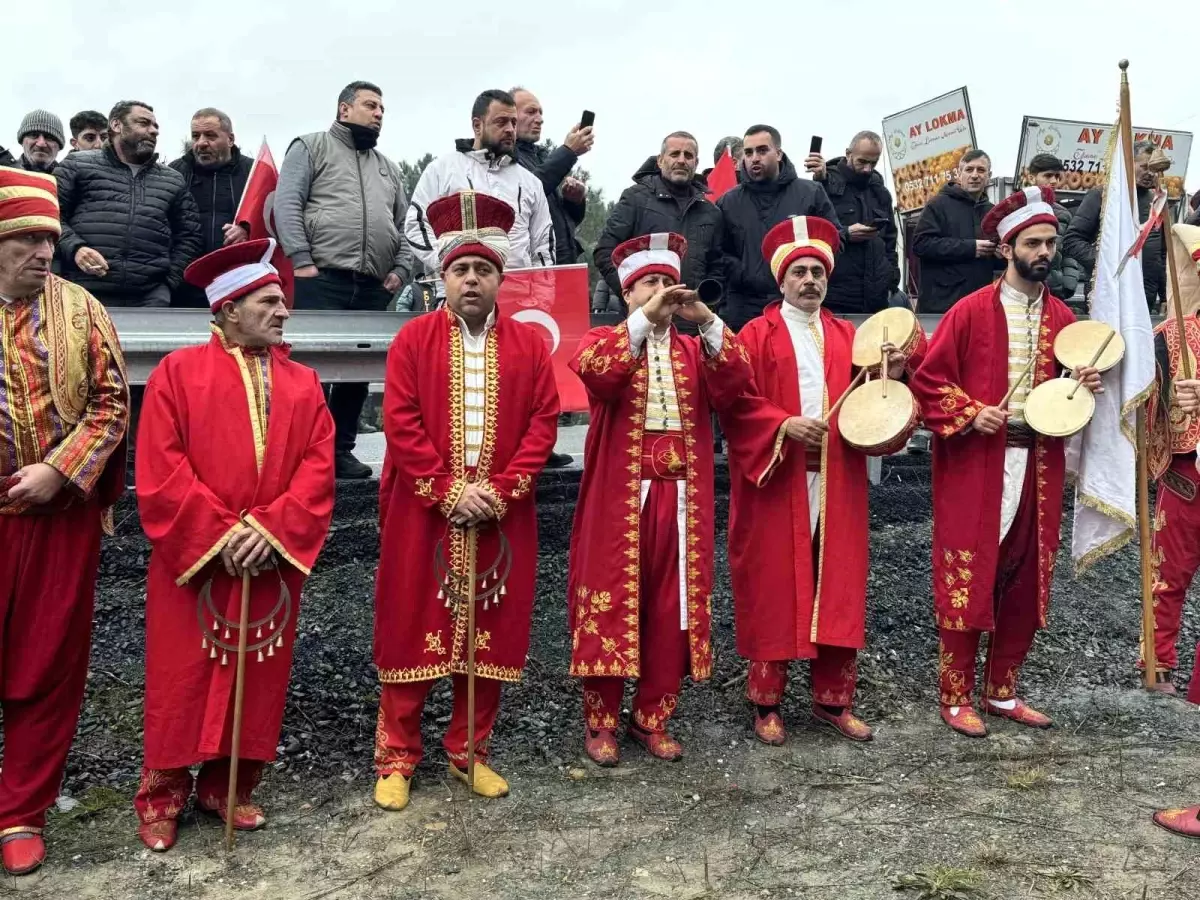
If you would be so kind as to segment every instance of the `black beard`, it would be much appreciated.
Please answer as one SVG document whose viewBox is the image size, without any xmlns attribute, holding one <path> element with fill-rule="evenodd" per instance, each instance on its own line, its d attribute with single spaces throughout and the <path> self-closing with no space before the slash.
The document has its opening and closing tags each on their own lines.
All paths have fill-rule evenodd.
<svg viewBox="0 0 1200 900">
<path fill-rule="evenodd" d="M 489 157 L 498 160 L 506 156 L 514 157 L 514 147 L 505 148 L 500 143 L 488 141 L 487 139 L 481 139 L 481 147 Z"/>
<path fill-rule="evenodd" d="M 1018 257 L 1014 257 L 1013 261 L 1017 272 L 1021 277 L 1028 281 L 1035 283 L 1041 283 L 1047 280 L 1050 273 L 1050 263 L 1036 264 L 1042 267 L 1039 269 L 1035 269 L 1035 264 L 1029 263 Z"/>
<path fill-rule="evenodd" d="M 155 153 L 153 148 L 147 151 L 139 150 L 140 139 L 132 138 L 121 138 L 119 141 L 123 156 L 129 161 L 136 165 L 144 165 L 152 159 Z"/>
</svg>

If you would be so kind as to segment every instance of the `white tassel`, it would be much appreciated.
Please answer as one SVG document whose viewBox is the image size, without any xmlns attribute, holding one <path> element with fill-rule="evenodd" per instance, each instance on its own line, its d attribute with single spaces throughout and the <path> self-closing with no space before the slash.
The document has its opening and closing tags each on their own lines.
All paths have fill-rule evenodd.
<svg viewBox="0 0 1200 900">
<path fill-rule="evenodd" d="M 223 651 L 221 658 L 221 666 L 228 666 L 228 658 L 227 653 Z"/>
<path fill-rule="evenodd" d="M 217 659 L 217 649 L 215 643 L 212 647 L 210 655 L 210 659 Z"/>
<path fill-rule="evenodd" d="M 264 662 L 264 655 L 262 650 L 260 649 L 257 654 L 257 661 L 260 663 Z"/>
<path fill-rule="evenodd" d="M 283 638 L 281 634 L 277 640 L 275 644 L 276 647 L 281 648 L 283 647 Z"/>
<path fill-rule="evenodd" d="M 224 632 L 224 639 L 228 641 L 231 637 L 231 633 L 228 627 L 227 626 Z"/>
<path fill-rule="evenodd" d="M 202 638 L 201 649 L 204 650 L 204 649 L 208 649 L 208 644 L 206 636 L 205 638 Z"/>
<path fill-rule="evenodd" d="M 258 627 L 256 635 L 256 639 L 260 639 L 264 636 L 263 635 L 261 627 Z"/>
<path fill-rule="evenodd" d="M 274 644 L 268 644 L 267 657 L 272 657 L 275 655 L 274 650 Z"/>
<path fill-rule="evenodd" d="M 269 630 L 274 633 L 276 627 L 273 618 L 272 618 L 269 623 Z"/>
<path fill-rule="evenodd" d="M 439 588 L 437 595 L 437 600 L 441 600 L 445 599 L 445 594 L 443 589 Z"/>
<path fill-rule="evenodd" d="M 506 590 L 506 585 L 501 585 L 499 593 L 500 596 L 506 596 L 507 591 Z"/>
</svg>

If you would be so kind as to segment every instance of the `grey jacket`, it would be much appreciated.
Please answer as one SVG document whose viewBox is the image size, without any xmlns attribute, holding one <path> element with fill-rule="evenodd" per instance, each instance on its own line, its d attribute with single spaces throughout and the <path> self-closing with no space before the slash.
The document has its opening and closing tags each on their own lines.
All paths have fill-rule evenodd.
<svg viewBox="0 0 1200 900">
<path fill-rule="evenodd" d="M 319 269 L 338 269 L 362 273 L 383 281 L 391 272 L 408 283 L 412 267 L 412 253 L 402 233 L 408 202 L 397 165 L 376 150 L 356 151 L 346 126 L 336 122 L 328 131 L 301 136 L 291 143 L 281 168 L 274 208 L 281 246 L 296 268 L 315 264 Z"/>
</svg>

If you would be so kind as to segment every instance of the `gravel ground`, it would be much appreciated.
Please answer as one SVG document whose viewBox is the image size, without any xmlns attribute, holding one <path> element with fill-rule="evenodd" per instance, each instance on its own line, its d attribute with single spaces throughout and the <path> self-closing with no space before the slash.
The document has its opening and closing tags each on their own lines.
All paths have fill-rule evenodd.
<svg viewBox="0 0 1200 900">
<path fill-rule="evenodd" d="M 883 484 L 872 489 L 868 645 L 860 658 L 859 713 L 879 727 L 878 740 L 864 749 L 815 731 L 804 705 L 807 675 L 800 665 L 784 712 L 794 739 L 779 752 L 752 744 L 732 631 L 732 610 L 724 547 L 726 486 L 718 485 L 718 559 L 714 610 L 717 663 L 711 683 L 684 688 L 675 729 L 690 753 L 679 767 L 654 766 L 634 750 L 611 776 L 582 763 L 579 683 L 567 676 L 566 561 L 576 475 L 548 472 L 540 485 L 539 601 L 526 679 L 507 689 L 492 747 L 496 764 L 515 784 L 508 806 L 466 803 L 441 777 L 443 763 L 431 752 L 419 771 L 412 818 L 402 829 L 384 825 L 368 801 L 378 685 L 371 664 L 373 572 L 378 553 L 375 483 L 340 486 L 333 532 L 305 592 L 279 759 L 262 789 L 284 812 L 257 840 L 256 873 L 220 859 L 214 829 L 199 830 L 202 845 L 152 859 L 135 844 L 129 802 L 140 764 L 144 572 L 148 550 L 130 503 L 118 511 L 119 533 L 104 546 L 88 694 L 63 791 L 83 805 L 50 821 L 51 852 L 74 862 L 46 876 L 44 896 L 226 896 L 220 885 L 242 884 L 231 896 L 309 897 L 812 896 L 891 896 L 894 873 L 941 865 L 958 865 L 983 878 L 982 897 L 1044 896 L 1061 888 L 1082 896 L 1195 897 L 1200 857 L 1144 825 L 1146 808 L 1200 796 L 1194 757 L 1200 726 L 1192 706 L 1138 692 L 1133 670 L 1139 621 L 1137 553 L 1128 547 L 1078 583 L 1060 558 L 1048 631 L 1041 634 L 1024 672 L 1023 692 L 1060 726 L 1044 736 L 1003 725 L 985 742 L 951 736 L 936 720 L 936 638 L 929 599 L 930 475 L 922 459 L 894 459 L 885 466 Z M 424 726 L 431 737 L 449 720 L 448 684 L 432 693 Z M 1200 625 L 1194 602 L 1185 617 L 1180 660 L 1189 667 Z M 965 832 L 946 823 L 973 815 L 979 817 Z M 95 888 L 118 874 L 122 893 Z M 320 894 L 341 879 L 361 886 Z M 1138 837 L 1121 842 L 1134 821 Z"/>
</svg>

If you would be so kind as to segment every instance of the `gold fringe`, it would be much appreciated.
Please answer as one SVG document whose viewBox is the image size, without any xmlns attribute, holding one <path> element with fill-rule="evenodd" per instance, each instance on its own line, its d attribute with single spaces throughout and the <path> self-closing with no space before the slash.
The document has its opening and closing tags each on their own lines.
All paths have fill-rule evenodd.
<svg viewBox="0 0 1200 900">
<path fill-rule="evenodd" d="M 245 524 L 252 528 L 264 537 L 277 553 L 292 566 L 307 576 L 311 574 L 311 569 L 301 563 L 288 553 L 281 542 L 263 525 L 251 515 L 247 515 L 244 520 Z"/>
<path fill-rule="evenodd" d="M 756 487 L 761 488 L 767 481 L 777 468 L 783 459 L 782 447 L 786 436 L 787 423 L 786 421 L 780 425 L 776 438 L 772 454 L 772 458 L 762 473 L 761 473 L 756 481 Z"/>
<path fill-rule="evenodd" d="M 239 521 L 234 525 L 192 566 L 176 580 L 176 586 L 182 586 L 188 582 L 214 557 L 223 549 L 233 535 L 246 527 Z"/>
</svg>

